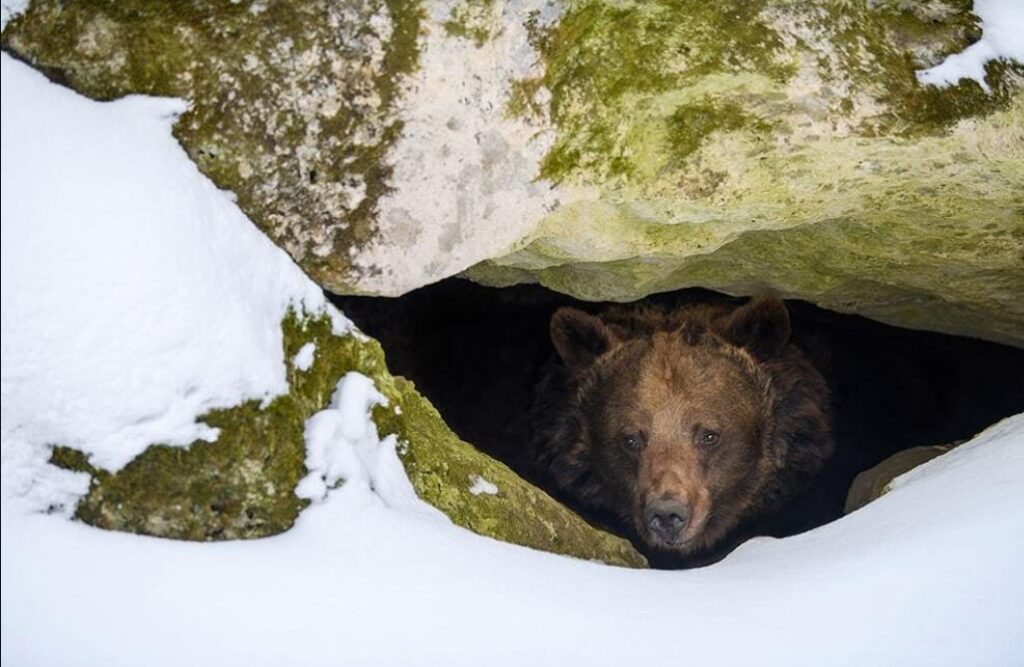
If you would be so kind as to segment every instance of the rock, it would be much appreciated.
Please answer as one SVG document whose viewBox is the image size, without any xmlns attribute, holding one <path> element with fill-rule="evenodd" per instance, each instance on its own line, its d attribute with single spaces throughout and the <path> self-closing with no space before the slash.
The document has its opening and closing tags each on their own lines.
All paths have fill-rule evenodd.
<svg viewBox="0 0 1024 667">
<path fill-rule="evenodd" d="M 388 406 L 375 409 L 373 418 L 382 434 L 398 434 L 400 456 L 418 496 L 446 513 L 454 523 L 486 536 L 547 551 L 639 568 L 647 562 L 624 540 L 594 528 L 541 491 L 457 437 L 409 381 L 389 375 L 380 345 L 360 334 L 334 335 L 329 317 L 290 314 L 283 323 L 289 392 L 262 406 L 258 400 L 203 415 L 201 420 L 221 431 L 216 442 L 195 441 L 186 449 L 155 444 L 115 474 L 92 466 L 79 451 L 56 446 L 51 461 L 63 467 L 86 472 L 93 476 L 89 491 L 78 504 L 75 516 L 84 522 L 107 529 L 189 540 L 247 539 L 277 534 L 290 528 L 307 502 L 295 495 L 295 487 L 305 473 L 304 421 L 328 405 L 338 379 L 353 370 L 372 378 L 378 390 L 388 399 Z M 298 354 L 314 343 L 315 355 Z"/>
<path fill-rule="evenodd" d="M 175 135 L 200 169 L 218 185 L 237 194 L 239 206 L 319 282 L 339 288 L 344 285 L 349 251 L 371 239 L 376 201 L 388 188 L 387 153 L 401 131 L 401 120 L 393 113 L 403 76 L 417 68 L 422 10 L 418 3 L 399 0 L 347 0 L 343 2 L 270 2 L 208 3 L 197 6 L 130 0 L 124 3 L 62 2 L 34 2 L 24 16 L 14 18 L 3 32 L 3 46 L 52 77 L 93 98 L 104 100 L 135 93 L 186 98 L 192 105 L 174 126 Z"/>
<path fill-rule="evenodd" d="M 850 488 L 843 512 L 848 514 L 879 498 L 890 490 L 890 484 L 894 479 L 932 459 L 942 455 L 951 450 L 956 445 L 940 445 L 936 446 L 920 446 L 901 451 L 873 467 L 858 474 Z"/>
<path fill-rule="evenodd" d="M 533 281 L 587 299 L 631 300 L 650 293 L 696 285 L 742 295 L 768 289 L 839 311 L 857 313 L 897 325 L 978 336 L 1018 345 L 1024 344 L 1024 201 L 1020 194 L 1024 176 L 1024 66 L 997 61 L 988 65 L 989 95 L 971 80 L 945 90 L 919 84 L 914 72 L 971 42 L 977 30 L 965 3 L 645 3 L 621 4 L 577 3 L 539 41 L 546 68 L 544 76 L 521 85 L 549 88 L 557 137 L 540 170 L 565 193 L 562 206 L 543 219 L 522 249 L 472 268 L 467 275 L 487 284 Z"/>
<path fill-rule="evenodd" d="M 920 84 L 916 73 L 977 40 L 979 25 L 966 0 L 837 2 L 629 2 L 529 0 L 495 2 L 370 0 L 333 3 L 232 3 L 182 11 L 140 0 L 109 4 L 37 1 L 2 33 L 4 47 L 83 93 L 102 99 L 133 93 L 182 96 L 193 102 L 174 132 L 204 174 L 237 194 L 241 208 L 320 283 L 335 292 L 398 294 L 459 272 L 486 285 L 534 282 L 587 299 L 629 300 L 655 292 L 696 285 L 742 295 L 766 289 L 895 324 L 1024 345 L 1024 96 L 1024 64 L 997 60 L 987 64 L 986 90 L 970 79 L 945 89 Z"/>
</svg>

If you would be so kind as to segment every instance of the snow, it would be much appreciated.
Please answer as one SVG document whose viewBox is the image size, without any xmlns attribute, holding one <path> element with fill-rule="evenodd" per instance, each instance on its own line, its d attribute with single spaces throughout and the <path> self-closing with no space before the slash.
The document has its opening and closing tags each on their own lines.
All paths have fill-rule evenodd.
<svg viewBox="0 0 1024 667">
<path fill-rule="evenodd" d="M 312 366 L 315 359 L 316 345 L 312 342 L 308 342 L 302 346 L 293 358 L 292 362 L 294 367 L 300 371 L 304 372 L 309 370 Z"/>
<path fill-rule="evenodd" d="M 6 26 L 10 19 L 24 12 L 28 5 L 28 0 L 0 0 L 0 29 Z"/>
<path fill-rule="evenodd" d="M 973 11 L 980 19 L 983 32 L 981 39 L 961 52 L 948 56 L 940 65 L 916 72 L 921 83 L 944 87 L 957 83 L 962 79 L 975 79 L 987 94 L 991 92 L 985 80 L 985 64 L 991 60 L 1002 58 L 1024 63 L 1024 0 L 975 0 Z"/>
<path fill-rule="evenodd" d="M 389 507 L 403 508 L 445 519 L 444 515 L 419 500 L 397 455 L 397 439 L 394 434 L 381 439 L 371 416 L 372 408 L 377 405 L 387 406 L 387 400 L 376 389 L 371 379 L 357 372 L 349 372 L 338 382 L 329 407 L 315 414 L 306 422 L 305 437 L 307 452 L 305 463 L 309 473 L 298 484 L 295 495 L 317 502 L 325 501 L 332 490 L 341 484 L 358 486 L 374 493 Z"/>
<path fill-rule="evenodd" d="M 137 96 L 99 105 L 44 81 L 43 77 L 4 55 L 2 67 L 2 254 L 3 350 L 2 409 L 4 434 L 31 443 L 60 443 L 85 450 L 96 465 L 118 470 L 153 441 L 183 446 L 198 438 L 213 439 L 217 432 L 193 420 L 197 414 L 252 398 L 264 398 L 287 390 L 280 321 L 293 304 L 311 310 L 323 308 L 323 296 L 295 265 L 245 218 L 228 196 L 203 177 L 169 133 L 169 125 L 187 106 L 179 101 Z"/>
<path fill-rule="evenodd" d="M 1019 498 L 1024 497 L 1024 419 L 1018 416 L 921 469 L 888 495 L 838 522 L 796 538 L 750 542 L 721 564 L 703 570 L 679 572 L 630 571 L 533 552 L 476 537 L 453 526 L 391 507 L 364 485 L 344 485 L 304 512 L 292 532 L 259 541 L 199 545 L 102 532 L 47 516 L 24 517 L 15 530 L 3 525 L 3 664 L 379 664 L 508 665 L 527 664 L 680 664 L 681 658 L 710 664 L 865 665 L 994 665 L 1019 663 L 1024 653 L 1020 552 L 1024 544 Z"/>
<path fill-rule="evenodd" d="M 496 495 L 499 490 L 495 484 L 478 475 L 471 475 L 470 480 L 471 484 L 468 490 L 471 494 L 476 495 L 486 494 L 489 495 Z"/>
<path fill-rule="evenodd" d="M 394 436 L 380 437 L 368 414 L 384 400 L 368 378 L 353 373 L 341 379 L 329 406 L 306 422 L 309 474 L 299 492 L 313 501 L 288 533 L 256 541 L 197 544 L 100 531 L 65 518 L 87 480 L 45 464 L 50 445 L 60 442 L 82 448 L 104 465 L 122 465 L 151 440 L 182 444 L 202 433 L 192 419 L 210 407 L 273 394 L 284 387 L 285 360 L 280 343 L 280 319 L 288 307 L 329 310 L 340 332 L 351 326 L 324 303 L 319 290 L 195 169 L 169 134 L 182 102 L 137 97 L 105 104 L 88 101 L 52 84 L 4 54 L 2 60 L 2 520 L 0 524 L 0 660 L 5 665 L 581 664 L 996 665 L 1024 663 L 1024 573 L 1019 564 L 1024 545 L 1024 415 L 1014 417 L 900 479 L 886 496 L 838 522 L 786 540 L 756 539 L 711 568 L 676 572 L 623 570 L 498 543 L 456 527 L 416 498 L 395 454 Z"/>
</svg>

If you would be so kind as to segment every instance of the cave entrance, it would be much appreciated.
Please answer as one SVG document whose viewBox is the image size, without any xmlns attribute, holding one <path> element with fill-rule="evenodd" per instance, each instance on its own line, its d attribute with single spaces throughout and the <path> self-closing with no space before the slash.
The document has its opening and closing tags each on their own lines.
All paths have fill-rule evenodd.
<svg viewBox="0 0 1024 667">
<path fill-rule="evenodd" d="M 947 445 L 968 439 L 999 419 L 1024 411 L 1024 350 L 979 340 L 897 328 L 860 317 L 835 313 L 802 301 L 787 301 L 795 342 L 808 353 L 831 384 L 837 454 L 803 502 L 759 525 L 758 532 L 779 537 L 794 534 L 842 516 L 849 489 L 855 476 L 901 451 L 924 445 Z M 555 355 L 549 336 L 549 322 L 556 308 L 569 305 L 595 313 L 607 304 L 582 302 L 535 285 L 488 288 L 454 277 L 398 298 L 329 296 L 362 330 L 382 343 L 391 372 L 411 379 L 459 436 L 576 509 L 590 522 L 616 531 L 615 522 L 575 505 L 572 498 L 562 498 L 530 455 L 528 414 L 543 367 Z M 696 301 L 740 301 L 711 291 L 692 289 L 650 296 L 645 301 L 668 306 Z"/>
</svg>

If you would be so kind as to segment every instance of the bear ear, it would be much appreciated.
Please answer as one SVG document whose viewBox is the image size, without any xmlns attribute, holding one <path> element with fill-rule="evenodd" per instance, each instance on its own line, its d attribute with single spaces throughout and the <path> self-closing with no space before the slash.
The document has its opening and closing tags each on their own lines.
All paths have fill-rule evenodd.
<svg viewBox="0 0 1024 667">
<path fill-rule="evenodd" d="M 556 311 L 552 317 L 550 325 L 551 339 L 558 354 L 568 366 L 584 367 L 589 365 L 615 345 L 616 339 L 607 325 L 597 317 L 573 308 L 563 307 Z"/>
<path fill-rule="evenodd" d="M 755 298 L 732 313 L 726 325 L 725 336 L 734 344 L 745 348 L 758 360 L 767 360 L 779 353 L 789 340 L 791 332 L 791 326 L 788 311 L 783 301 L 776 296 Z"/>
</svg>

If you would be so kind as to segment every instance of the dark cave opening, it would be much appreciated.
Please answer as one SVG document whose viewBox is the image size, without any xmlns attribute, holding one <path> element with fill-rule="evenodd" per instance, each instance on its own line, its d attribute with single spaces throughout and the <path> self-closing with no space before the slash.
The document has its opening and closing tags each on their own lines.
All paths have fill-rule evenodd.
<svg viewBox="0 0 1024 667">
<path fill-rule="evenodd" d="M 893 327 L 860 317 L 831 312 L 802 301 L 787 301 L 794 343 L 802 348 L 826 379 L 831 389 L 836 453 L 814 484 L 779 512 L 757 522 L 733 540 L 733 546 L 754 535 L 789 536 L 842 517 L 848 490 L 855 476 L 900 451 L 922 445 L 945 445 L 966 440 L 1000 419 L 1024 411 L 1024 350 L 979 340 Z M 527 444 L 530 426 L 527 417 L 543 367 L 555 356 L 549 333 L 550 316 L 561 306 L 570 306 L 596 313 L 609 304 L 582 302 L 535 285 L 490 289 L 455 277 L 396 298 L 328 295 L 362 330 L 382 343 L 390 370 L 413 381 L 460 437 L 504 463 L 580 513 L 586 520 L 630 538 L 643 550 L 638 538 L 612 518 L 590 510 L 559 493 Z M 691 289 L 651 296 L 643 301 L 667 307 L 697 302 L 745 302 L 707 290 Z M 652 566 L 677 566 L 651 555 Z"/>
</svg>

